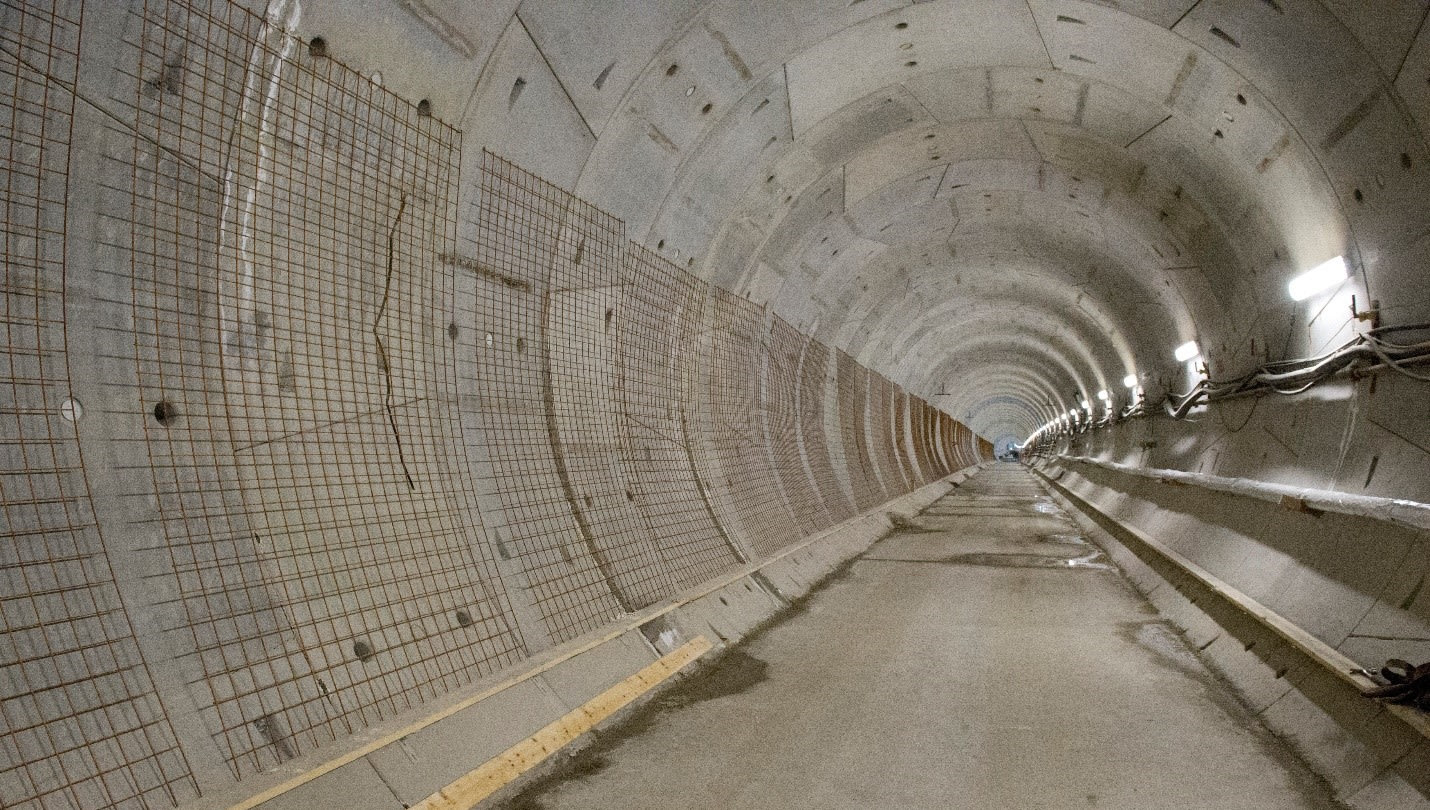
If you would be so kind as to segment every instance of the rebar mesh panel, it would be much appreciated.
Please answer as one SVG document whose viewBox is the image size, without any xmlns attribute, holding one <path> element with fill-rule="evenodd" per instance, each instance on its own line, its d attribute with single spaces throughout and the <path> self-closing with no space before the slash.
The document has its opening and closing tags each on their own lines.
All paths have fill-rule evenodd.
<svg viewBox="0 0 1430 810">
<path fill-rule="evenodd" d="M 892 434 L 896 456 L 907 488 L 911 490 L 922 484 L 922 475 L 916 466 L 916 457 L 912 448 L 912 440 L 909 432 L 908 411 L 909 398 L 906 393 L 893 384 L 889 383 L 892 412 Z"/>
<path fill-rule="evenodd" d="M 956 470 L 967 466 L 971 463 L 966 445 L 966 440 L 959 424 L 950 417 L 944 417 L 944 442 L 945 450 L 950 460 L 950 466 Z"/>
<path fill-rule="evenodd" d="M 931 407 L 927 425 L 928 436 L 927 443 L 928 453 L 935 468 L 939 473 L 940 477 L 946 476 L 955 471 L 949 464 L 939 445 L 940 421 L 943 415 L 941 411 Z"/>
<path fill-rule="evenodd" d="M 937 470 L 939 470 L 941 476 L 946 476 L 954 472 L 939 445 L 940 420 L 943 414 L 936 409 L 931 409 L 927 426 L 928 434 L 928 452 Z"/>
<path fill-rule="evenodd" d="M 841 435 L 846 473 L 850 482 L 858 512 L 866 511 L 888 500 L 874 470 L 868 447 L 866 426 L 868 398 L 867 385 L 867 371 L 845 352 L 837 350 L 837 384 Z"/>
<path fill-rule="evenodd" d="M 976 440 L 969 431 L 959 424 L 953 423 L 951 432 L 955 438 L 955 452 L 959 460 L 960 466 L 967 466 L 975 463 L 979 460 L 976 444 Z"/>
<path fill-rule="evenodd" d="M 737 526 L 746 542 L 762 557 L 798 539 L 800 533 L 785 502 L 773 465 L 764 428 L 763 369 L 765 358 L 763 311 L 748 301 L 722 289 L 713 288 L 704 323 L 708 339 L 700 356 L 702 361 L 699 416 L 694 425 L 700 436 L 702 475 L 712 488 L 718 488 L 727 513 L 723 515 L 726 527 Z"/>
<path fill-rule="evenodd" d="M 826 430 L 826 404 L 829 376 L 829 348 L 812 338 L 807 344 L 801 360 L 799 398 L 801 442 L 813 488 L 831 522 L 838 523 L 856 515 L 855 505 L 839 479 L 834 466 L 834 454 L 837 450 Z"/>
<path fill-rule="evenodd" d="M 869 395 L 869 413 L 868 428 L 870 452 L 875 464 L 879 478 L 883 484 L 887 498 L 896 497 L 908 491 L 908 486 L 902 475 L 893 438 L 893 409 L 890 385 L 887 380 L 875 372 L 870 371 L 868 375 Z"/>
<path fill-rule="evenodd" d="M 920 398 L 910 395 L 910 415 L 909 416 L 914 450 L 918 465 L 922 473 L 922 482 L 928 483 L 941 477 L 941 473 L 930 454 L 930 406 Z"/>
<path fill-rule="evenodd" d="M 739 554 L 717 520 L 707 490 L 698 478 L 688 430 L 687 405 L 696 391 L 695 355 L 709 286 L 643 246 L 630 244 L 625 274 L 624 293 L 617 321 L 623 396 L 623 427 L 629 437 L 633 468 L 637 471 L 634 497 L 649 521 L 677 586 L 688 587 L 727 572 L 740 563 Z"/>
<path fill-rule="evenodd" d="M 488 153 L 484 155 L 474 211 L 476 227 L 469 249 L 471 271 L 492 281 L 476 301 L 478 395 L 490 454 L 492 482 L 503 504 L 498 531 L 504 535 L 504 553 L 521 563 L 532 597 L 553 640 L 564 641 L 654 600 L 671 587 L 647 525 L 642 525 L 628 494 L 636 486 L 619 463 L 621 444 L 615 367 L 620 257 L 625 245 L 621 223 L 562 190 Z"/>
<path fill-rule="evenodd" d="M 800 447 L 800 415 L 798 397 L 804 393 L 799 390 L 800 379 L 799 370 L 802 354 L 810 339 L 777 316 L 771 321 L 767 369 L 766 402 L 767 434 L 777 476 L 802 534 L 811 534 L 830 525 L 832 521 L 813 487 Z"/>
<path fill-rule="evenodd" d="M 896 398 L 893 386 L 885 377 L 876 376 L 878 384 L 879 404 L 881 410 L 882 432 L 881 441 L 885 444 L 883 456 L 889 486 L 900 495 L 913 489 L 906 475 L 902 459 L 902 446 L 898 443 Z"/>
<path fill-rule="evenodd" d="M 299 41 L 228 2 L 173 3 L 151 0 L 132 11 L 134 133 L 131 242 L 135 358 L 159 529 L 176 575 L 185 633 L 202 671 L 203 717 L 237 777 L 259 771 L 503 667 L 525 651 L 493 578 L 458 451 L 453 356 L 440 328 L 453 286 L 437 257 L 451 247 L 458 134 L 329 58 L 300 60 Z"/>
<path fill-rule="evenodd" d="M 163 808 L 195 797 L 197 786 L 157 697 L 110 568 L 87 484 L 77 433 L 84 406 L 70 398 L 65 313 L 65 234 L 70 146 L 80 31 L 80 2 L 0 0 L 0 129 L 5 135 L 5 159 L 0 164 L 0 236 L 5 269 L 1 296 L 6 354 L 0 366 L 0 626 L 6 643 L 0 645 L 0 801 L 9 808 Z"/>
<path fill-rule="evenodd" d="M 932 471 L 927 464 L 923 453 L 922 440 L 922 402 L 919 398 L 901 390 L 903 401 L 900 417 L 900 421 L 907 461 L 915 486 L 921 486 L 932 480 Z"/>
<path fill-rule="evenodd" d="M 950 473 L 959 469 L 952 455 L 948 434 L 948 427 L 949 417 L 940 411 L 936 416 L 935 427 L 934 447 L 940 458 L 942 467 Z"/>
</svg>

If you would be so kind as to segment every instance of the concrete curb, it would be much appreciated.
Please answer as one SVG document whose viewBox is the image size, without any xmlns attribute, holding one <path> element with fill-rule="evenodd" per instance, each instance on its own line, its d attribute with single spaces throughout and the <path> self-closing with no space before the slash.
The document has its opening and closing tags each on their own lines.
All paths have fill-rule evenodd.
<svg viewBox="0 0 1430 810">
<path fill-rule="evenodd" d="M 1325 778 L 1339 799 L 1357 810 L 1400 810 L 1430 807 L 1430 721 L 1415 710 L 1373 702 L 1360 693 L 1371 681 L 1351 672 L 1355 663 L 1328 645 L 1135 528 L 1102 511 L 1096 504 L 1041 471 L 1036 471 L 1083 529 L 1091 532 L 1137 588 L 1237 690 L 1250 709 L 1273 731 L 1287 740 L 1313 770 Z"/>
</svg>

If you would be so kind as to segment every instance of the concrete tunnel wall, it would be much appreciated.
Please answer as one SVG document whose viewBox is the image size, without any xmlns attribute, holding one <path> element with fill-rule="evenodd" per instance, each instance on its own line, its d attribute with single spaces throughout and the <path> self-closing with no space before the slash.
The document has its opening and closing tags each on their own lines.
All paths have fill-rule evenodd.
<svg viewBox="0 0 1430 810">
<path fill-rule="evenodd" d="M 545 651 L 604 632 L 635 614 L 778 553 L 989 456 L 989 445 L 951 417 L 764 309 L 629 241 L 623 221 L 463 140 L 456 130 L 240 6 L 226 3 L 22 3 L 3 6 L 7 138 L 3 514 L 4 639 L 0 792 L 7 807 L 183 807 L 303 755 L 335 750 L 385 720 L 416 712 L 461 688 L 507 675 Z"/>
<path fill-rule="evenodd" d="M 878 527 L 858 514 L 922 499 L 923 484 L 989 457 L 992 438 L 1023 436 L 1107 389 L 1120 407 L 1128 373 L 1151 400 L 1195 380 L 1170 347 L 1195 338 L 1213 375 L 1233 376 L 1262 361 L 1317 353 L 1365 328 L 1350 309 L 1378 299 L 1382 322 L 1409 326 L 1428 316 L 1430 40 L 1422 2 L 1158 0 L 1116 4 L 1055 0 L 597 2 L 402 0 L 5 0 L 3 15 L 7 373 L 3 380 L 4 649 L 0 796 L 19 807 L 170 807 L 254 794 L 295 763 L 322 762 L 374 730 L 589 639 L 633 627 L 631 617 L 822 536 L 844 554 Z M 1145 528 L 1184 532 L 1186 552 L 1289 614 L 1360 663 L 1425 647 L 1425 531 L 1368 519 L 1286 528 L 1274 509 L 1245 524 L 1241 500 L 1213 491 L 1184 499 L 1096 461 L 1427 502 L 1424 387 L 1384 373 L 1284 399 L 1214 405 L 1193 422 L 1146 417 L 1059 441 L 1074 490 Z M 1352 279 L 1303 305 L 1285 300 L 1289 275 L 1337 253 L 1348 257 Z"/>
</svg>

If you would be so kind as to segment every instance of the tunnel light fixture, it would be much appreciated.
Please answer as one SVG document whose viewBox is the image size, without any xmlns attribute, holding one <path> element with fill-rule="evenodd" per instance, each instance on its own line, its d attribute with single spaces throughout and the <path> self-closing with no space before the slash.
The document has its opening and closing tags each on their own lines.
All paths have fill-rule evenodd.
<svg viewBox="0 0 1430 810">
<path fill-rule="evenodd" d="M 1108 391 L 1104 389 L 1105 390 L 1099 390 L 1096 395 L 1097 398 L 1105 402 L 1109 400 L 1110 396 Z"/>
<path fill-rule="evenodd" d="M 1295 301 L 1302 301 L 1318 293 L 1336 286 L 1348 278 L 1348 271 L 1343 256 L 1337 256 L 1293 278 L 1288 285 L 1289 296 Z"/>
<path fill-rule="evenodd" d="M 1200 350 L 1196 341 L 1189 341 L 1175 348 L 1174 355 L 1175 359 L 1179 362 L 1184 362 L 1189 361 L 1200 355 Z"/>
<path fill-rule="evenodd" d="M 1138 383 L 1137 375 L 1133 374 L 1128 374 L 1123 379 L 1123 384 L 1127 389 L 1136 388 Z"/>
</svg>

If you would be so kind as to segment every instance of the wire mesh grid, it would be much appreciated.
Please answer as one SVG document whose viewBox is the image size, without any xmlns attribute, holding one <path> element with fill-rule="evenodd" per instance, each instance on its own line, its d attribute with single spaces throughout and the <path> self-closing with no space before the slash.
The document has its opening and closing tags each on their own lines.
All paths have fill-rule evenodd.
<svg viewBox="0 0 1430 810">
<path fill-rule="evenodd" d="M 0 799 L 11 808 L 167 807 L 195 794 L 194 779 L 159 703 L 110 568 L 86 479 L 76 429 L 83 406 L 70 397 L 65 310 L 67 182 L 81 18 L 79 2 L 0 1 L 0 88 L 0 130 L 6 135 L 4 160 L 0 162 L 0 222 L 5 272 L 2 288 L 6 358 L 0 372 L 0 626 L 6 643 L 0 645 Z"/>
<path fill-rule="evenodd" d="M 799 410 L 799 428 L 808 472 L 814 491 L 831 522 L 836 523 L 849 519 L 857 513 L 854 503 L 835 470 L 835 449 L 826 430 L 827 396 L 830 387 L 829 348 L 812 338 L 807 344 L 800 363 Z"/>
<path fill-rule="evenodd" d="M 204 719 L 236 777 L 254 773 L 502 668 L 525 651 L 507 613 L 460 471 L 451 355 L 436 320 L 452 293 L 437 256 L 450 248 L 459 140 L 456 133 L 329 58 L 306 59 L 297 40 L 230 3 L 148 2 L 133 5 L 129 44 L 133 47 L 132 259 L 133 349 L 153 489 L 135 497 L 157 496 L 159 537 L 169 554 L 189 647 L 201 665 Z"/>
<path fill-rule="evenodd" d="M 941 412 L 929 405 L 925 426 L 926 436 L 924 444 L 925 452 L 929 457 L 930 463 L 936 471 L 936 477 L 941 477 L 954 472 L 948 465 L 938 447 L 938 428 Z"/>
<path fill-rule="evenodd" d="M 802 534 L 811 534 L 834 523 L 814 487 L 801 446 L 799 397 L 806 395 L 801 386 L 800 366 L 805 349 L 812 340 L 776 315 L 771 321 L 769 338 L 765 406 L 768 446 L 774 461 L 774 469 Z"/>
<path fill-rule="evenodd" d="M 478 394 L 491 461 L 487 474 L 503 505 L 495 528 L 503 542 L 503 554 L 518 561 L 550 636 L 557 641 L 569 639 L 658 597 L 663 574 L 648 526 L 640 524 L 626 495 L 634 486 L 620 464 L 614 393 L 615 322 L 620 278 L 617 263 L 625 245 L 621 223 L 556 187 L 486 152 L 471 216 L 478 227 L 466 249 L 473 273 L 491 280 L 489 294 L 477 296 L 473 325 L 480 336 L 476 349 Z"/>
<path fill-rule="evenodd" d="M 952 452 L 952 446 L 949 434 L 951 420 L 946 414 L 938 413 L 935 420 L 935 434 L 933 446 L 940 457 L 942 466 L 947 469 L 957 469 L 956 459 Z"/>
<path fill-rule="evenodd" d="M 867 425 L 870 452 L 879 478 L 883 485 L 885 498 L 892 498 L 909 490 L 895 454 L 893 423 L 892 393 L 888 381 L 881 375 L 871 370 L 868 374 L 868 385 L 869 407 Z"/>
<path fill-rule="evenodd" d="M 891 384 L 892 422 L 892 433 L 895 458 L 907 485 L 911 489 L 923 484 L 921 473 L 917 467 L 909 431 L 908 408 L 911 400 L 901 389 Z"/>
<path fill-rule="evenodd" d="M 489 154 L 466 209 L 456 208 L 459 133 L 227 0 L 132 0 L 109 87 L 102 187 L 116 196 L 97 238 L 124 261 L 93 270 L 116 313 L 97 359 L 119 373 L 105 418 L 132 434 L 113 438 L 126 509 L 112 520 L 161 564 L 145 578 L 170 661 L 235 779 L 262 771 L 519 661 L 531 651 L 502 584 L 511 565 L 548 641 L 565 641 L 848 517 L 911 486 L 875 465 L 898 463 L 890 392 L 871 392 L 868 371 L 776 318 L 628 241 L 621 221 Z M 160 807 L 188 801 L 199 790 L 150 678 L 110 570 L 70 416 L 64 309 L 65 184 L 78 43 L 78 0 L 41 4 L 0 0 L 11 156 L 4 168 L 8 376 L 0 378 L 2 537 L 0 609 L 11 645 L 0 659 L 0 790 L 8 807 Z M 856 497 L 851 501 L 835 465 L 847 467 Z"/>
<path fill-rule="evenodd" d="M 867 371 L 843 350 L 838 350 L 836 355 L 838 403 L 844 466 L 852 488 L 857 512 L 863 512 L 888 500 L 877 476 L 868 446 L 866 425 L 868 417 Z"/>
<path fill-rule="evenodd" d="M 926 484 L 942 476 L 943 472 L 937 466 L 930 453 L 930 438 L 931 410 L 929 405 L 920 398 L 910 395 L 910 404 L 909 419 L 913 448 L 921 474 L 921 480 Z"/>
<path fill-rule="evenodd" d="M 901 428 L 901 411 L 903 404 L 901 393 L 893 383 L 886 378 L 880 377 L 882 392 L 881 400 L 885 409 L 884 416 L 888 446 L 888 462 L 896 474 L 892 480 L 897 481 L 903 491 L 911 491 L 916 484 L 908 466 L 908 460 Z"/>
<path fill-rule="evenodd" d="M 700 459 L 707 466 L 707 480 L 713 480 L 728 508 L 727 523 L 738 525 L 746 542 L 762 557 L 796 540 L 801 535 L 780 484 L 765 431 L 765 370 L 767 333 L 763 309 L 723 289 L 712 286 L 705 324 L 708 342 L 698 355 L 702 364 L 697 429 L 703 433 L 706 457 Z"/>
<path fill-rule="evenodd" d="M 618 325 L 625 429 L 631 441 L 632 466 L 637 472 L 637 500 L 651 523 L 679 586 L 694 585 L 731 569 L 741 561 L 738 547 L 717 519 L 706 485 L 698 478 L 689 431 L 688 401 L 696 389 L 697 366 L 694 361 L 709 285 L 643 247 L 631 243 Z"/>
</svg>

